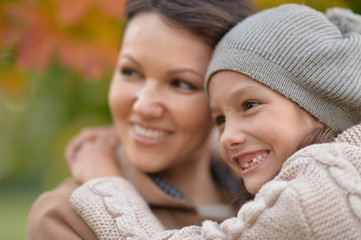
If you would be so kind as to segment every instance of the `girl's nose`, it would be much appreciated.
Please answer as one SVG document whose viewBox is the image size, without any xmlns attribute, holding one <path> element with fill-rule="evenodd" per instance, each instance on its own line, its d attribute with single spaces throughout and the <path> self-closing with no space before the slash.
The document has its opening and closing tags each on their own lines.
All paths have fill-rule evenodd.
<svg viewBox="0 0 361 240">
<path fill-rule="evenodd" d="M 242 128 L 237 127 L 234 122 L 227 122 L 223 131 L 220 137 L 220 147 L 225 149 L 226 150 L 231 150 L 239 148 L 246 140 L 246 134 L 240 129 Z"/>
<path fill-rule="evenodd" d="M 162 95 L 161 95 L 159 90 L 154 86 L 144 85 L 142 89 L 138 91 L 135 102 L 133 104 L 133 110 L 139 114 L 143 117 L 147 118 L 158 118 L 163 116 L 165 109 L 163 103 Z"/>
</svg>

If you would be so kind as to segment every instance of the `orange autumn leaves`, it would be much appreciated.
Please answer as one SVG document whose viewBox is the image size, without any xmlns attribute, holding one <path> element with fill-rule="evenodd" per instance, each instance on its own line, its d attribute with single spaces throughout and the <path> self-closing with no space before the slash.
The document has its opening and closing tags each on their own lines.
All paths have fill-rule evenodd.
<svg viewBox="0 0 361 240">
<path fill-rule="evenodd" d="M 61 64 L 70 68 L 90 79 L 95 79 L 101 76 L 106 68 L 110 68 L 114 65 L 119 47 L 123 15 L 124 1 L 120 0 L 31 0 L 11 1 L 3 0 L 0 4 L 0 54 L 9 51 L 15 54 L 15 67 L 20 70 L 27 69 L 45 70 L 50 61 L 54 59 L 58 60 Z"/>
</svg>

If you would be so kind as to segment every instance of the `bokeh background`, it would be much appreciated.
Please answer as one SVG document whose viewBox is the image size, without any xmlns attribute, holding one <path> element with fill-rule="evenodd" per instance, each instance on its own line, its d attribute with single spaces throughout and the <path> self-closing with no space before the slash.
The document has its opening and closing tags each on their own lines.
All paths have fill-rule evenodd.
<svg viewBox="0 0 361 240">
<path fill-rule="evenodd" d="M 42 192 L 53 188 L 69 175 L 63 156 L 65 144 L 83 127 L 110 124 L 111 120 L 107 105 L 107 90 L 120 45 L 121 36 L 124 20 L 123 14 L 125 0 L 0 0 L 0 240 L 17 240 L 24 239 L 24 232 L 27 215 L 33 201 Z M 290 2 L 305 4 L 322 11 L 327 8 L 337 6 L 350 8 L 357 13 L 361 13 L 361 0 L 307 0 L 302 1 L 266 0 L 254 0 L 260 10 Z"/>
</svg>

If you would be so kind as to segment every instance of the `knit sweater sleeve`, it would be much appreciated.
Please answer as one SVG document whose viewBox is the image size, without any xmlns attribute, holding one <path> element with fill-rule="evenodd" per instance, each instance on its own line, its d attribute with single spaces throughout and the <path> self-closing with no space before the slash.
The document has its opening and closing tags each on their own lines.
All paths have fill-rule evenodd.
<svg viewBox="0 0 361 240">
<path fill-rule="evenodd" d="M 119 177 L 107 177 L 103 178 L 97 178 L 87 182 L 74 191 L 70 199 L 71 204 L 76 212 L 80 215 L 95 232 L 99 240 L 132 239 L 149 239 L 151 235 L 157 232 L 164 231 L 163 227 L 156 217 L 151 213 L 150 209 L 146 203 L 129 181 Z"/>
<path fill-rule="evenodd" d="M 296 191 L 291 188 L 287 188 L 287 183 L 280 181 L 273 181 L 262 188 L 261 192 L 257 196 L 255 200 L 243 206 L 239 212 L 237 217 L 231 218 L 220 224 L 212 221 L 205 221 L 202 226 L 191 226 L 183 228 L 179 230 L 165 230 L 151 212 L 148 206 L 142 198 L 128 181 L 124 179 L 115 177 L 93 179 L 76 190 L 71 197 L 71 202 L 74 208 L 83 219 L 87 222 L 97 235 L 100 240 L 121 239 L 125 239 L 129 237 L 133 239 L 179 239 L 308 239 L 308 233 L 306 230 L 309 228 L 301 210 L 299 198 Z M 289 231 L 289 229 L 294 229 L 294 231 Z"/>
</svg>

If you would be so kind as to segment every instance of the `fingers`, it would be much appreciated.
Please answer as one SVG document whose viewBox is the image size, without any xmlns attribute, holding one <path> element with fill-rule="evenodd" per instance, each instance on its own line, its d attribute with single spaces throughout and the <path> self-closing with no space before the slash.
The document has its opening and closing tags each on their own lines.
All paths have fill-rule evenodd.
<svg viewBox="0 0 361 240">
<path fill-rule="evenodd" d="M 85 128 L 68 143 L 65 149 L 64 157 L 69 167 L 72 163 L 77 153 L 82 146 L 85 142 L 92 141 L 96 139 L 101 138 L 104 140 L 109 141 L 109 145 L 110 144 L 114 145 L 119 143 L 116 132 L 115 128 L 111 125 L 112 126 L 99 127 L 95 127 Z"/>
<path fill-rule="evenodd" d="M 81 148 L 78 151 L 73 162 L 69 167 L 72 174 L 74 178 L 77 182 L 81 184 L 89 180 L 97 177 L 114 176 L 121 176 L 121 172 L 116 159 L 114 152 L 115 148 L 111 146 L 105 141 L 100 138 L 96 138 L 95 140 L 89 141 L 83 143 Z"/>
<path fill-rule="evenodd" d="M 81 130 L 79 134 L 78 134 L 66 145 L 64 153 L 65 160 L 67 164 L 70 170 L 76 160 L 77 156 L 82 148 L 87 144 L 96 140 L 99 140 L 113 149 L 120 144 L 120 143 L 116 129 L 112 124 L 108 126 L 96 127 L 85 128 Z"/>
<path fill-rule="evenodd" d="M 85 142 L 94 140 L 98 135 L 98 130 L 95 128 L 88 128 L 84 129 L 70 141 L 67 145 L 65 149 L 65 159 L 69 167 L 71 165 L 74 160 L 76 154 L 80 148 Z"/>
</svg>

